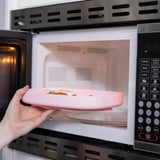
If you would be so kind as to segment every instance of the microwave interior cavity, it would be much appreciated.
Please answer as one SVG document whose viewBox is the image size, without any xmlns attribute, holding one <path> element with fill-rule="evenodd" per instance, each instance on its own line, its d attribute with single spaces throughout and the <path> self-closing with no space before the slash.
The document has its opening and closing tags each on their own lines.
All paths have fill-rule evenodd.
<svg viewBox="0 0 160 160">
<path fill-rule="evenodd" d="M 62 111 L 57 114 L 54 118 L 66 120 L 70 120 L 82 123 L 86 123 L 100 125 L 122 126 L 126 128 L 127 126 L 128 95 L 129 68 L 129 54 L 130 40 L 114 40 L 73 42 L 40 43 L 38 50 L 39 59 L 38 60 L 38 77 L 43 77 L 38 80 L 39 86 L 45 88 L 51 88 L 55 87 L 60 88 L 74 88 L 85 89 L 102 90 L 118 92 L 123 92 L 123 104 L 110 110 L 106 112 L 73 112 Z"/>
</svg>

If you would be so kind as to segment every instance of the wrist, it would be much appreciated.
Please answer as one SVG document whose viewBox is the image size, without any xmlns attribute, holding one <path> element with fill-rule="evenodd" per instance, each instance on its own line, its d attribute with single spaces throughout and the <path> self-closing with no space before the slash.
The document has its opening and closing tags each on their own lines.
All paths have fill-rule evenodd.
<svg viewBox="0 0 160 160">
<path fill-rule="evenodd" d="M 1 141 L 0 146 L 0 150 L 6 146 L 12 141 L 14 140 L 14 136 L 11 131 L 9 124 L 6 123 L 2 121 L 0 124 L 0 143 Z"/>
</svg>

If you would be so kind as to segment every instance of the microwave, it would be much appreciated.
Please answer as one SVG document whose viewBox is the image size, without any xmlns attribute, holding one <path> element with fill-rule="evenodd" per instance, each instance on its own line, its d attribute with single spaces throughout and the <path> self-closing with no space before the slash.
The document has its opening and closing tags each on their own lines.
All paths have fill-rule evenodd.
<svg viewBox="0 0 160 160">
<path fill-rule="evenodd" d="M 32 77 L 25 82 L 30 83 L 32 88 L 72 88 L 98 90 L 113 91 L 123 92 L 123 104 L 106 111 L 85 111 L 67 111 L 63 110 L 54 115 L 53 120 L 47 120 L 37 128 L 28 134 L 13 141 L 8 147 L 3 150 L 3 155 L 4 159 L 35 159 L 35 160 L 49 158 L 49 159 L 70 160 L 78 159 L 93 160 L 118 159 L 118 160 L 139 158 L 140 159 L 158 159 L 160 151 L 160 138 L 159 140 L 160 128 L 160 59 L 159 53 L 160 45 L 160 27 L 158 11 L 159 11 L 158 5 L 159 1 L 147 2 L 123 2 L 108 1 L 110 2 L 95 0 L 97 1 L 87 1 L 25 9 L 12 11 L 11 29 L 20 31 L 9 31 L 26 35 L 31 38 L 29 42 L 25 36 L 18 38 L 23 40 L 25 44 L 32 43 L 25 54 L 27 58 L 25 62 L 30 68 L 25 65 L 23 72 L 28 73 L 23 77 Z M 132 6 L 136 10 L 129 10 Z M 139 8 L 138 15 L 136 15 Z"/>
</svg>

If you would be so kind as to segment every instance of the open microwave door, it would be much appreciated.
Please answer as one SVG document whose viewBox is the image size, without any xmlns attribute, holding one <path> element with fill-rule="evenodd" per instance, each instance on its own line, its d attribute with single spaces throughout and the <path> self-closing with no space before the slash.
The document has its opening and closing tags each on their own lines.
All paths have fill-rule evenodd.
<svg viewBox="0 0 160 160">
<path fill-rule="evenodd" d="M 32 40 L 32 36 L 31 34 L 27 32 L 9 31 L 0 30 L 0 81 L 0 119 L 2 119 L 4 114 L 11 99 L 16 90 L 27 84 L 29 84 L 30 86 L 31 78 L 31 56 Z"/>
</svg>

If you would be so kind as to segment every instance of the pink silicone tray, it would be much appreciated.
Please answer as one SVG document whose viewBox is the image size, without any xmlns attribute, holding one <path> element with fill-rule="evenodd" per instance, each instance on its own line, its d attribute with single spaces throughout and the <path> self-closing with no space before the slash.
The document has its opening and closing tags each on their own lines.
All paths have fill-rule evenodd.
<svg viewBox="0 0 160 160">
<path fill-rule="evenodd" d="M 90 90 L 78 89 L 60 88 L 38 88 L 34 89 L 29 89 L 25 94 L 22 99 L 23 102 L 26 103 L 34 105 L 37 105 L 44 108 L 53 108 L 67 110 L 71 110 L 90 111 L 103 111 L 113 108 L 111 107 L 116 107 L 121 105 L 123 102 L 123 94 L 119 92 L 110 92 L 106 91 Z M 68 90 L 69 90 L 77 94 L 75 95 L 77 96 L 60 95 L 56 95 L 43 93 L 45 89 L 46 90 L 61 90 L 59 89 Z"/>
</svg>

